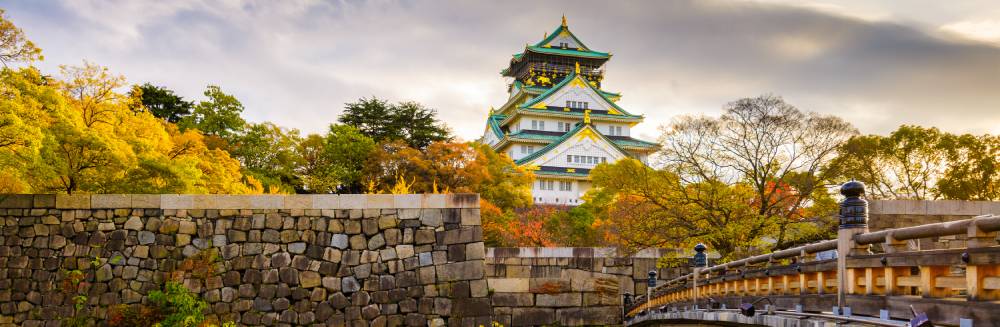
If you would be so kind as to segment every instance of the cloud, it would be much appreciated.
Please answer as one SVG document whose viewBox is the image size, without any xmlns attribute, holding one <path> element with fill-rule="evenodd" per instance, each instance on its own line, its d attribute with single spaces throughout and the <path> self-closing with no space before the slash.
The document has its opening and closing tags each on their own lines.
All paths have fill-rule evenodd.
<svg viewBox="0 0 1000 327">
<path fill-rule="evenodd" d="M 1000 20 L 975 20 L 971 21 L 963 21 L 947 24 L 941 27 L 941 30 L 954 33 L 974 40 L 989 42 L 1000 44 Z"/>
<path fill-rule="evenodd" d="M 606 88 L 625 94 L 620 104 L 631 112 L 646 114 L 647 122 L 637 128 L 640 135 L 655 140 L 656 126 L 679 114 L 717 114 L 724 103 L 773 91 L 800 108 L 843 116 L 865 132 L 885 133 L 904 123 L 936 126 L 955 132 L 1000 132 L 1000 70 L 1000 48 L 913 24 L 879 20 L 872 14 L 845 14 L 844 6 L 797 6 L 768 2 L 674 1 L 608 3 L 597 1 L 542 2 L 516 1 L 493 2 L 327 1 L 188 1 L 150 2 L 94 1 L 10 2 L 8 16 L 45 50 L 44 70 L 53 72 L 58 64 L 74 64 L 86 59 L 111 67 L 134 83 L 149 82 L 170 87 L 189 98 L 198 99 L 206 84 L 218 84 L 244 101 L 250 120 L 267 120 L 309 132 L 321 132 L 342 111 L 343 103 L 374 95 L 398 101 L 415 100 L 438 110 L 442 118 L 464 139 L 475 139 L 482 131 L 487 110 L 506 101 L 506 83 L 498 74 L 513 54 L 556 27 L 565 12 L 571 28 L 589 47 L 615 53 L 607 68 Z"/>
</svg>

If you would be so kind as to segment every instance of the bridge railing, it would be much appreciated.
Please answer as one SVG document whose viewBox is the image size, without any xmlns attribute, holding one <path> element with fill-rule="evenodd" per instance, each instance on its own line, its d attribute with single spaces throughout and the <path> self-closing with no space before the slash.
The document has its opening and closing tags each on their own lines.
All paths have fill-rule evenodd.
<svg viewBox="0 0 1000 327">
<path fill-rule="evenodd" d="M 1000 326 L 1000 247 L 996 241 L 1000 227 L 1000 215 L 983 215 L 971 219 L 871 232 L 867 232 L 867 225 L 845 225 L 843 217 L 838 238 L 742 259 L 706 268 L 696 268 L 694 272 L 662 283 L 648 291 L 651 299 L 641 298 L 626 309 L 628 316 L 669 307 L 711 307 L 714 302 L 733 308 L 766 296 L 775 308 L 811 312 L 829 312 L 887 318 L 909 319 L 913 317 L 910 307 L 927 314 L 933 322 L 957 325 L 964 320 L 982 325 Z M 932 237 L 951 237 L 959 235 L 966 236 L 965 246 L 960 248 L 922 250 L 916 240 Z M 825 258 L 816 254 L 835 249 L 839 251 Z"/>
</svg>

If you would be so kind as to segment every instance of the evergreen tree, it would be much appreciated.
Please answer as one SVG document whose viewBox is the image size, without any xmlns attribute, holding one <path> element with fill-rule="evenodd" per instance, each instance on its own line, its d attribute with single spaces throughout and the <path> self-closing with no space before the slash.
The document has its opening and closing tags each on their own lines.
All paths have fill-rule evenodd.
<svg viewBox="0 0 1000 327">
<path fill-rule="evenodd" d="M 193 107 L 193 103 L 186 101 L 180 96 L 176 95 L 173 91 L 161 86 L 156 86 L 149 83 L 134 86 L 131 94 L 133 97 L 138 95 L 144 108 L 157 117 L 172 123 L 179 123 L 185 116 L 190 115 Z"/>
</svg>

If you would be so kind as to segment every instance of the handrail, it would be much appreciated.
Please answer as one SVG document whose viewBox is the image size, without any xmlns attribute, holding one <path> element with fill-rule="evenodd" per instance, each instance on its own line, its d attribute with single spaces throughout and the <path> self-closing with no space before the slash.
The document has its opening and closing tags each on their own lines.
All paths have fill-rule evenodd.
<svg viewBox="0 0 1000 327">
<path fill-rule="evenodd" d="M 847 262 L 838 261 L 835 271 L 827 262 L 813 268 L 803 269 L 810 260 L 800 260 L 794 265 L 784 265 L 776 274 L 770 269 L 763 273 L 742 271 L 736 274 L 726 272 L 731 270 L 766 263 L 768 267 L 780 260 L 805 256 L 824 251 L 838 249 L 838 240 L 827 240 L 749 257 L 710 267 L 700 269 L 667 281 L 650 289 L 649 296 L 637 299 L 629 309 L 629 315 L 652 306 L 689 301 L 704 296 L 745 296 L 831 294 L 836 293 L 857 296 L 883 296 L 909 294 L 918 287 L 924 298 L 944 300 L 937 305 L 962 306 L 961 302 L 945 300 L 961 289 L 968 302 L 992 301 L 1000 299 L 1000 276 L 995 273 L 1000 254 L 996 241 L 1000 226 L 1000 215 L 983 215 L 968 219 L 892 229 L 875 232 L 862 232 L 845 236 L 847 252 L 839 253 Z M 902 253 L 906 256 L 923 257 L 919 249 L 908 248 L 899 241 L 966 234 L 968 239 L 963 248 L 984 248 L 962 253 L 961 259 L 968 268 L 965 277 L 950 275 L 946 266 L 951 264 L 948 260 L 897 261 L 873 258 L 868 245 L 883 242 L 893 247 L 882 248 L 887 253 Z M 845 279 L 844 289 L 840 289 L 833 280 Z M 723 277 L 712 278 L 714 272 Z M 904 258 L 897 254 L 892 254 L 897 258 Z M 919 267 L 919 273 L 911 268 Z M 695 276 L 699 280 L 695 288 Z"/>
<path fill-rule="evenodd" d="M 984 232 L 991 232 L 1000 230 L 1000 216 L 987 215 L 970 219 L 955 221 L 928 224 L 916 226 L 892 229 L 856 235 L 854 239 L 856 243 L 864 245 L 880 243 L 888 241 L 890 237 L 896 241 L 934 237 L 957 235 L 966 233 L 970 226 L 974 226 Z"/>
</svg>

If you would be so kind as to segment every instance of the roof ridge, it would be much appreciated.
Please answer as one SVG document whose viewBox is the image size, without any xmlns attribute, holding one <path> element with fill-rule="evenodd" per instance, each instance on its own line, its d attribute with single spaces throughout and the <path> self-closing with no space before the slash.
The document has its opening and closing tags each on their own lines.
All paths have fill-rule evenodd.
<svg viewBox="0 0 1000 327">
<path fill-rule="evenodd" d="M 580 78 L 585 86 L 590 89 L 602 99 L 615 109 L 625 116 L 636 116 L 623 109 L 592 85 L 580 75 L 576 74 L 576 72 L 570 72 L 562 81 L 525 103 L 519 106 L 521 108 L 529 108 L 550 96 L 557 91 L 562 88 L 572 80 L 576 78 Z"/>
<path fill-rule="evenodd" d="M 626 157 L 631 157 L 628 151 L 627 151 L 610 139 L 605 136 L 591 124 L 579 124 L 578 126 L 558 139 L 550 143 L 537 151 L 532 153 L 525 157 L 515 161 L 515 164 L 520 165 L 527 163 L 537 158 L 561 144 L 574 135 L 578 134 L 582 130 L 588 127 L 605 142 L 609 144 Z"/>
</svg>

